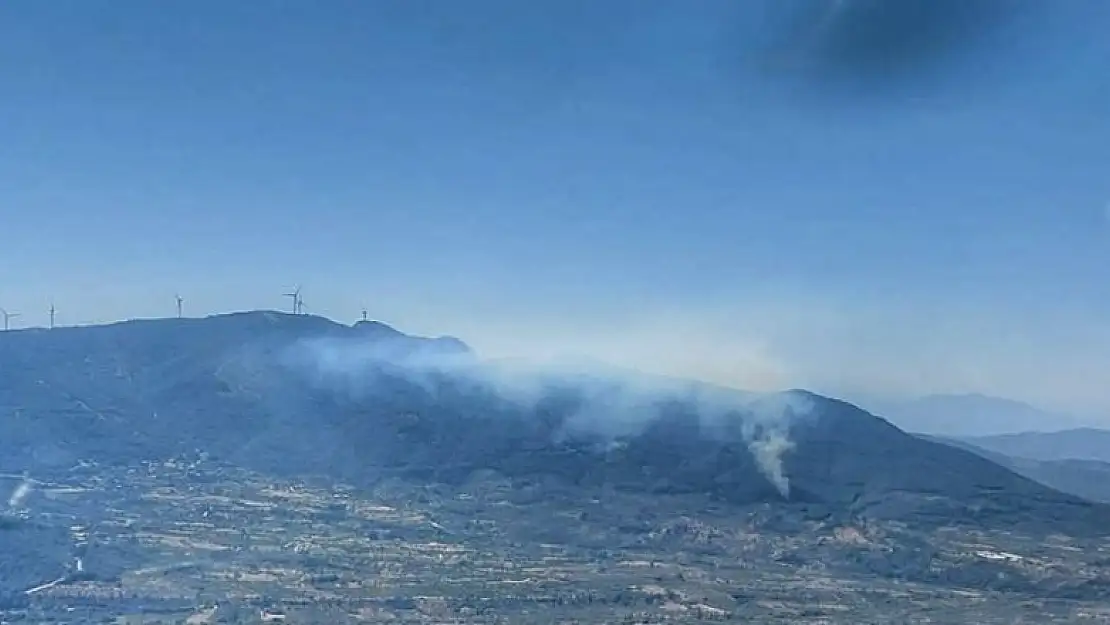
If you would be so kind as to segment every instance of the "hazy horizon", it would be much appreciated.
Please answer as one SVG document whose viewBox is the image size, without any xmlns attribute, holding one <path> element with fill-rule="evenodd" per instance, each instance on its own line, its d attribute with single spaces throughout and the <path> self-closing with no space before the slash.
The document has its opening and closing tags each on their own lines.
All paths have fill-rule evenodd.
<svg viewBox="0 0 1110 625">
<path fill-rule="evenodd" d="M 848 401 L 891 420 L 909 431 L 938 435 L 971 436 L 1032 431 L 1048 432 L 1077 428 L 1110 426 L 1106 415 L 1094 413 L 1070 413 L 1066 409 L 1005 396 L 985 394 L 977 391 L 940 391 L 925 393 L 886 391 L 877 392 L 770 383 L 759 386 L 742 386 L 732 377 L 720 377 L 692 374 L 688 367 L 670 367 L 665 363 L 638 362 L 624 358 L 625 354 L 614 353 L 612 358 L 599 357 L 596 344 L 587 343 L 585 349 L 576 352 L 571 348 L 561 350 L 516 352 L 492 352 L 455 333 L 436 331 L 433 327 L 424 332 L 418 332 L 368 314 L 366 321 L 382 323 L 408 335 L 435 338 L 452 337 L 464 341 L 485 363 L 517 363 L 525 367 L 522 371 L 544 371 L 570 373 L 591 373 L 636 372 L 650 376 L 666 376 L 661 379 L 701 381 L 744 391 L 777 392 L 800 388 Z M 271 306 L 182 315 L 187 320 L 201 320 L 206 318 L 256 313 L 273 313 L 292 315 L 292 311 Z M 111 320 L 94 320 L 78 324 L 58 323 L 57 328 L 98 326 L 134 321 L 173 320 L 177 315 L 151 314 Z M 971 413 L 924 416 L 917 402 L 931 403 L 935 400 L 958 405 Z M 307 311 L 303 315 L 318 317 L 341 325 L 354 325 L 363 320 L 361 313 L 350 319 L 338 318 Z M 12 330 L 47 330 L 48 323 L 30 325 L 13 324 Z M 1013 415 L 1003 412 L 1008 402 L 1020 413 Z M 1052 418 L 1047 422 L 1039 417 Z"/>
<path fill-rule="evenodd" d="M 584 355 L 614 364 L 756 390 L 802 387 L 833 395 L 972 393 L 1015 399 L 1056 411 L 1110 418 L 1102 371 L 1110 370 L 1110 118 L 1109 40 L 1097 35 L 1106 4 L 1077 2 L 1034 24 L 1020 21 L 994 35 L 986 52 L 961 51 L 937 78 L 856 95 L 790 87 L 779 76 L 754 69 L 746 37 L 759 29 L 759 10 L 716 0 L 695 5 L 478 1 L 469 5 L 337 2 L 317 5 L 192 3 L 41 3 L 19 0 L 0 5 L 0 73 L 10 91 L 0 103 L 0 307 L 20 314 L 13 326 L 47 325 L 52 300 L 62 325 L 175 315 L 174 293 L 183 294 L 187 316 L 263 308 L 287 309 L 286 291 L 300 283 L 309 312 L 352 323 L 362 311 L 408 333 L 457 336 L 489 357 Z"/>
</svg>

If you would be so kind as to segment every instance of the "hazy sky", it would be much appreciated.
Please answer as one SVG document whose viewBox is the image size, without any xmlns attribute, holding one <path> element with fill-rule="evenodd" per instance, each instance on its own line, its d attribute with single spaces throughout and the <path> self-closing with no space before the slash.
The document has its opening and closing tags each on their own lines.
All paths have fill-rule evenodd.
<svg viewBox="0 0 1110 625">
<path fill-rule="evenodd" d="M 898 81 L 855 75 L 851 62 L 826 75 L 807 56 L 761 45 L 776 36 L 766 0 L 678 2 L 556 0 L 316 2 L 8 0 L 0 4 L 0 306 L 23 313 L 18 324 L 45 324 L 51 297 L 64 324 L 172 314 L 178 290 L 189 314 L 287 306 L 280 294 L 299 282 L 311 312 L 353 322 L 365 305 L 373 316 L 413 332 L 458 335 L 491 356 L 577 352 L 658 372 L 688 374 L 751 388 L 803 385 L 830 392 L 982 391 L 1072 410 L 1110 412 L 1110 101 L 1110 2 L 1078 0 L 980 32 L 975 45 L 956 45 L 937 64 L 904 63 Z"/>
</svg>

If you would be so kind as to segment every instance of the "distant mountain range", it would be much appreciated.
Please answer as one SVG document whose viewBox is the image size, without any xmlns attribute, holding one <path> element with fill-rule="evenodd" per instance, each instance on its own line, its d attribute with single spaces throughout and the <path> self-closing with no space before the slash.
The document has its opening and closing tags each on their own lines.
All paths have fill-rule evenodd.
<svg viewBox="0 0 1110 625">
<path fill-rule="evenodd" d="M 1050 432 L 1027 432 L 989 436 L 965 437 L 964 440 L 979 447 L 1010 456 L 1043 461 L 1057 461 L 1074 460 L 1110 463 L 1110 431 L 1092 428 L 1076 428 Z"/>
<path fill-rule="evenodd" d="M 1110 431 L 1088 427 L 1066 427 L 1081 423 L 1080 419 L 1043 410 L 1022 402 L 977 394 L 937 395 L 899 400 L 867 398 L 861 400 L 864 405 L 906 430 L 919 433 L 924 439 L 937 441 L 971 451 L 1048 486 L 1095 501 L 1110 502 Z"/>
<path fill-rule="evenodd" d="M 1062 434 L 1065 439 L 1082 432 L 1074 431 L 1045 434 L 1023 434 L 1012 437 L 986 437 L 982 439 L 958 439 L 920 435 L 925 438 L 971 451 L 1029 478 L 1056 489 L 1094 501 L 1110 503 L 1110 462 L 1094 459 L 1075 458 L 1064 455 L 1055 457 L 1049 452 L 1051 448 L 1042 448 L 1035 444 L 1039 440 L 1057 440 Z M 1042 457 L 1032 458 L 1021 455 L 1009 455 L 994 444 L 998 439 L 1005 441 L 1020 440 L 1026 444 L 1009 446 L 1020 452 L 1029 452 Z M 1095 430 L 1093 438 L 1106 442 L 1110 432 Z"/>
<path fill-rule="evenodd" d="M 481 362 L 459 339 L 412 337 L 378 322 L 344 326 L 319 317 L 262 311 L 189 319 L 132 321 L 103 326 L 0 332 L 0 470 L 38 474 L 66 470 L 76 462 L 126 463 L 199 451 L 254 469 L 286 474 L 323 474 L 360 484 L 393 474 L 458 484 L 482 470 L 589 490 L 610 488 L 662 493 L 701 492 L 736 505 L 773 502 L 812 517 L 868 516 L 929 525 L 974 524 L 1094 534 L 1110 525 L 1110 509 L 1048 487 L 969 450 L 914 436 L 851 404 L 799 390 L 759 395 L 688 382 L 612 372 L 552 373 Z"/>
<path fill-rule="evenodd" d="M 1077 427 L 1086 424 L 1078 417 L 1045 410 L 1020 401 L 977 394 L 936 394 L 922 397 L 893 399 L 868 396 L 856 396 L 851 398 L 873 412 L 883 415 L 904 430 L 929 434 L 960 437 L 987 436 L 1017 432 L 1058 430 Z"/>
</svg>

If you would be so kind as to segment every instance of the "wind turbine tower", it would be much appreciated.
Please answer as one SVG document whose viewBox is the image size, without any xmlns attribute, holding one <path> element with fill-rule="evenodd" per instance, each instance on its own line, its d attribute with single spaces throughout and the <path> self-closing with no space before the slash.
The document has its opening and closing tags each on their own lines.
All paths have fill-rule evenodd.
<svg viewBox="0 0 1110 625">
<path fill-rule="evenodd" d="M 3 327 L 4 331 L 10 330 L 10 322 L 11 320 L 20 316 L 20 313 L 13 313 L 6 310 L 7 309 L 0 308 L 0 313 L 3 317 Z"/>
<path fill-rule="evenodd" d="M 52 300 L 49 311 L 50 319 L 49 328 L 54 330 L 55 326 L 56 312 L 56 308 L 54 303 Z"/>
<path fill-rule="evenodd" d="M 183 298 L 178 294 L 175 295 L 177 317 L 180 319 L 183 315 Z"/>
<path fill-rule="evenodd" d="M 301 286 L 298 285 L 292 292 L 282 294 L 286 297 L 291 298 L 292 303 L 291 308 L 294 315 L 300 314 L 303 309 L 303 300 L 300 295 L 301 291 Z"/>
</svg>

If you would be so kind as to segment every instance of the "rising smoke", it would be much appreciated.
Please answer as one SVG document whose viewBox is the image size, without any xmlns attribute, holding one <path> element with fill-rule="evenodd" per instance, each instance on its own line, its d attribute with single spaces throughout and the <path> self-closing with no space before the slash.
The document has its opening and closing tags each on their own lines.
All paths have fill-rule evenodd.
<svg viewBox="0 0 1110 625">
<path fill-rule="evenodd" d="M 32 491 L 32 484 L 30 480 L 25 478 L 19 483 L 10 496 L 8 502 L 8 507 L 11 509 L 16 509 L 22 506 L 23 503 Z"/>
<path fill-rule="evenodd" d="M 596 362 L 563 360 L 539 363 L 516 360 L 483 361 L 467 351 L 439 350 L 436 342 L 403 336 L 386 340 L 314 339 L 297 342 L 285 355 L 285 363 L 303 372 L 316 384 L 360 401 L 372 401 L 390 379 L 400 377 L 432 394 L 445 383 L 512 404 L 527 414 L 539 414 L 538 408 L 558 396 L 574 396 L 573 408 L 552 434 L 552 442 L 583 437 L 600 440 L 610 450 L 620 442 L 640 435 L 660 417 L 662 406 L 678 403 L 694 410 L 699 430 L 722 440 L 744 442 L 761 474 L 787 499 L 791 488 L 783 460 L 794 447 L 790 437 L 790 426 L 813 411 L 813 404 L 806 396 L 795 393 L 754 393 L 608 366 Z"/>
</svg>

